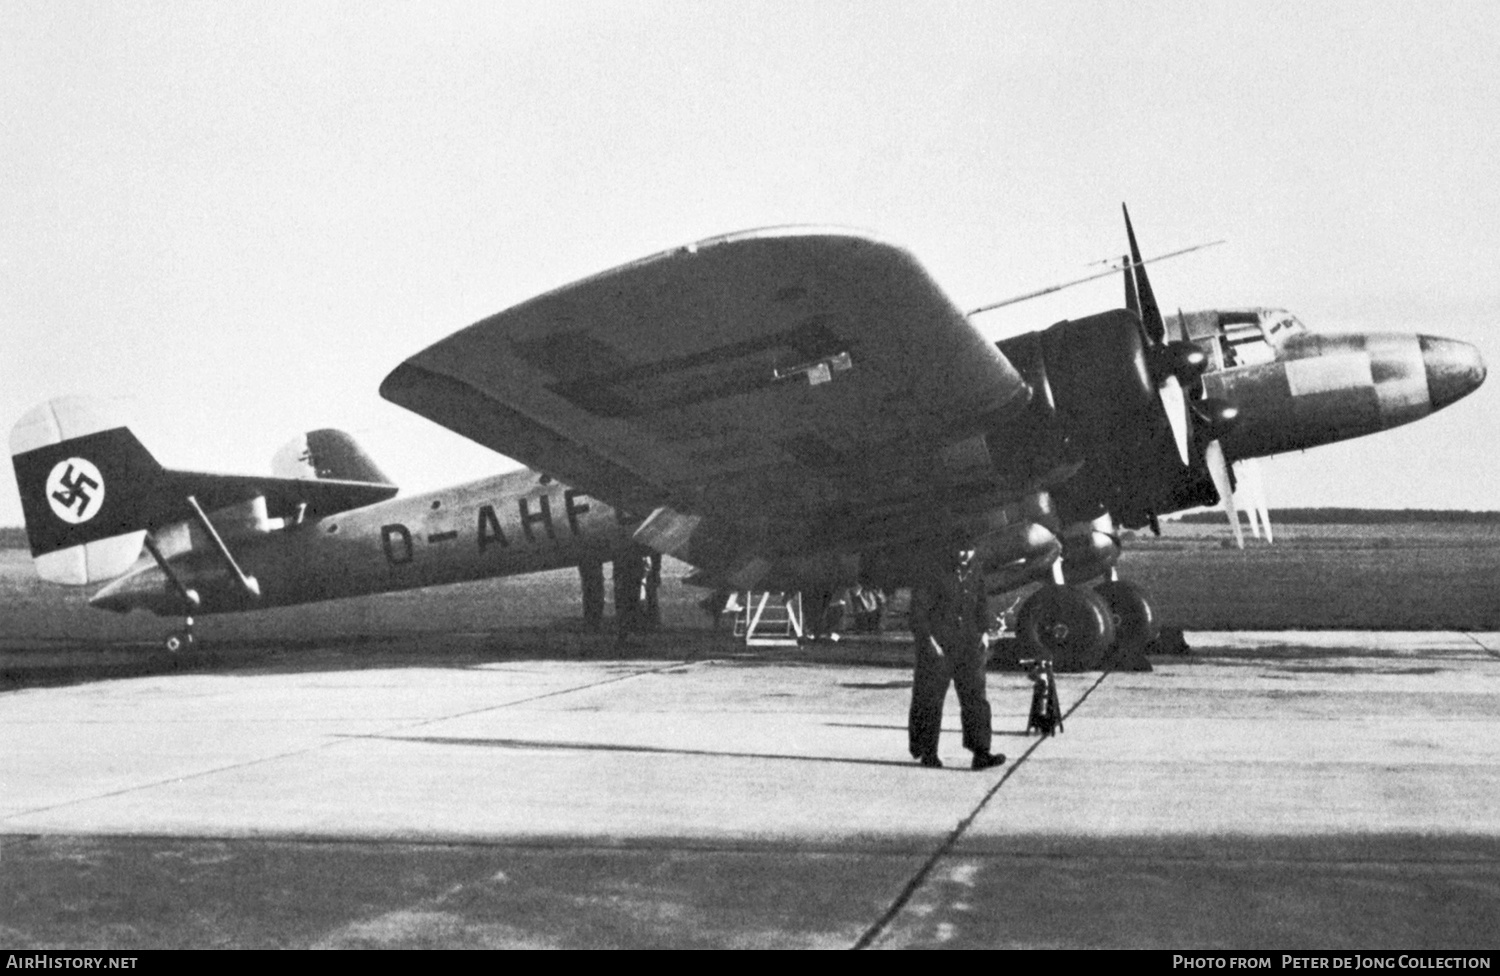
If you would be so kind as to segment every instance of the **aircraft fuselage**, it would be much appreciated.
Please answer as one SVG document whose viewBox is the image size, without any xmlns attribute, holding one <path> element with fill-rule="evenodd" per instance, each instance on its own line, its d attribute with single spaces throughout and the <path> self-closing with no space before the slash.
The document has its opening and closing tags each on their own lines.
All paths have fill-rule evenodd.
<svg viewBox="0 0 1500 976">
<path fill-rule="evenodd" d="M 258 598 L 241 586 L 212 547 L 195 538 L 197 528 L 185 526 L 163 538 L 163 548 L 180 580 L 201 596 L 200 613 L 240 611 L 548 570 L 609 559 L 629 549 L 631 533 L 638 522 L 602 502 L 528 469 L 446 489 L 388 501 L 291 526 L 228 534 L 225 541 L 242 569 L 259 584 Z M 122 612 L 139 607 L 167 616 L 184 613 L 182 597 L 155 562 L 143 559 L 133 571 L 108 585 L 90 600 L 93 605 Z"/>
<path fill-rule="evenodd" d="M 1233 428 L 1223 438 L 1226 455 L 1232 460 L 1302 450 L 1382 431 L 1426 417 L 1478 387 L 1486 371 L 1473 345 L 1424 335 L 1375 333 L 1320 334 L 1308 333 L 1289 337 L 1277 348 L 1274 361 L 1230 367 L 1208 372 L 1203 378 L 1204 394 L 1233 404 L 1240 412 Z"/>
</svg>

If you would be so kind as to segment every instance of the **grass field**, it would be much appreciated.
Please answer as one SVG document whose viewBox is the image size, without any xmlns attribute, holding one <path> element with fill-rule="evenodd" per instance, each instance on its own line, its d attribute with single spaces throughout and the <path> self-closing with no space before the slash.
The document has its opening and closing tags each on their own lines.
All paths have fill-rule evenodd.
<svg viewBox="0 0 1500 976">
<path fill-rule="evenodd" d="M 576 631 L 582 628 L 579 583 L 575 569 L 557 571 L 236 614 L 198 617 L 197 630 L 205 640 L 319 642 L 371 635 L 398 635 L 456 631 L 488 631 L 502 629 Z M 181 622 L 136 611 L 123 616 L 89 607 L 86 600 L 93 588 L 72 588 L 43 583 L 35 577 L 29 554 L 20 550 L 0 550 L 0 647 L 40 641 L 155 641 Z M 686 567 L 680 564 L 664 568 L 662 595 L 663 624 L 670 629 L 710 629 L 710 620 L 695 604 L 705 592 L 679 584 Z"/>
<path fill-rule="evenodd" d="M 1144 534 L 1128 541 L 1120 572 L 1148 587 L 1166 621 L 1190 629 L 1251 629 L 1500 630 L 1500 526 L 1418 523 L 1401 525 L 1288 526 L 1278 529 L 1275 545 L 1247 538 L 1245 550 L 1234 549 L 1227 526 L 1168 525 L 1159 539 Z"/>
<path fill-rule="evenodd" d="M 1500 526 L 1420 524 L 1364 526 L 1285 526 L 1273 546 L 1250 539 L 1244 551 L 1233 548 L 1226 527 L 1170 524 L 1160 539 L 1142 534 L 1128 540 L 1120 571 L 1150 589 L 1166 623 L 1190 629 L 1413 629 L 1500 630 Z M 563 571 L 243 614 L 199 618 L 199 634 L 206 640 L 312 643 L 371 635 L 404 635 L 450 631 L 516 630 L 567 635 L 579 629 L 579 591 L 575 572 Z M 86 591 L 40 583 L 22 549 L 0 549 L 0 649 L 74 643 L 156 641 L 178 622 L 141 613 L 123 616 L 88 608 Z M 683 566 L 668 561 L 662 593 L 664 625 L 672 631 L 709 630 L 710 620 L 695 605 L 704 592 L 681 584 Z"/>
</svg>

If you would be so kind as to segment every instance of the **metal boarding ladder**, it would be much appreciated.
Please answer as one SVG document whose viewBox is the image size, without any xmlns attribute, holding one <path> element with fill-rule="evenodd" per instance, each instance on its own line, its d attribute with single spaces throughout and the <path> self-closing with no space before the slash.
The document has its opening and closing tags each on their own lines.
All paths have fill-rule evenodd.
<svg viewBox="0 0 1500 976">
<path fill-rule="evenodd" d="M 777 646 L 796 645 L 804 633 L 801 592 L 786 593 L 771 591 L 741 591 L 734 595 L 738 605 L 735 609 L 734 637 L 745 639 L 746 646 Z"/>
</svg>

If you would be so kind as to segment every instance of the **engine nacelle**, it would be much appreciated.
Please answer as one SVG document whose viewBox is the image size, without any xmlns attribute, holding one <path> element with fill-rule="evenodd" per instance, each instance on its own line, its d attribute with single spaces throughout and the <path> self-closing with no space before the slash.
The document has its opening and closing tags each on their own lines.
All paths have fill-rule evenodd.
<svg viewBox="0 0 1500 976">
<path fill-rule="evenodd" d="M 1033 492 L 972 518 L 948 526 L 949 549 L 964 544 L 974 548 L 978 568 L 985 577 L 988 590 L 993 593 L 1016 588 L 1050 576 L 1050 566 L 1062 550 L 1055 534 L 1059 526 L 1054 502 L 1046 492 Z M 927 539 L 865 552 L 860 556 L 859 581 L 864 584 L 890 590 L 919 583 L 922 562 L 934 540 Z"/>
<path fill-rule="evenodd" d="M 1180 459 L 1135 314 L 1122 308 L 997 343 L 1034 389 L 1030 411 L 1021 423 L 996 434 L 1005 446 L 1019 449 L 1006 452 L 1028 476 L 1042 480 L 1068 462 L 1081 465 L 1053 488 L 1064 523 L 1091 522 L 1109 511 L 1120 524 L 1135 528 L 1148 524 L 1154 514 L 1214 503 L 1218 498 L 1200 460 L 1187 467 Z M 1185 371 L 1196 365 L 1186 361 L 1177 365 Z"/>
<path fill-rule="evenodd" d="M 1105 514 L 1090 521 L 1072 523 L 1064 527 L 1061 534 L 1062 564 L 1065 583 L 1082 584 L 1104 575 L 1116 564 L 1121 554 L 1121 545 L 1110 514 Z"/>
<path fill-rule="evenodd" d="M 1036 477 L 1065 463 L 1091 460 L 1117 451 L 1117 444 L 1134 442 L 1149 425 L 1140 422 L 1155 406 L 1156 397 L 1135 316 L 1127 310 L 1116 310 L 1078 320 L 1060 322 L 1043 331 L 1024 334 L 996 344 L 1033 388 L 1030 410 L 1017 426 L 1025 430 L 1006 429 L 1000 436 L 1011 449 L 996 455 L 1016 458 Z"/>
<path fill-rule="evenodd" d="M 1053 531 L 1041 523 L 1023 523 L 998 530 L 977 543 L 978 556 L 987 592 L 994 594 L 1011 591 L 1031 583 L 1050 579 L 1053 565 L 1062 552 L 1062 546 Z"/>
</svg>

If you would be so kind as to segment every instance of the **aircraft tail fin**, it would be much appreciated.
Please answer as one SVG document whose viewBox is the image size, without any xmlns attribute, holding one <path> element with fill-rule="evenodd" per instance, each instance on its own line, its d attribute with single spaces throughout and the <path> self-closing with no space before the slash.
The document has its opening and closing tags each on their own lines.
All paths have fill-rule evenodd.
<svg viewBox="0 0 1500 976">
<path fill-rule="evenodd" d="M 351 435 L 337 429 L 322 429 L 309 432 L 287 443 L 275 454 L 272 464 L 273 474 L 278 478 L 336 480 L 384 484 L 390 483 L 387 477 L 363 451 Z"/>
<path fill-rule="evenodd" d="M 145 529 L 162 468 L 130 430 L 99 401 L 79 396 L 53 399 L 28 411 L 11 429 L 10 446 L 28 536 L 38 575 L 49 582 L 82 585 L 113 578 L 127 571 L 141 555 Z"/>
</svg>

